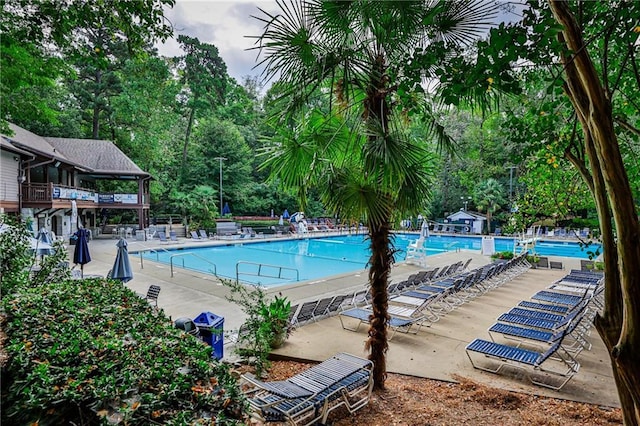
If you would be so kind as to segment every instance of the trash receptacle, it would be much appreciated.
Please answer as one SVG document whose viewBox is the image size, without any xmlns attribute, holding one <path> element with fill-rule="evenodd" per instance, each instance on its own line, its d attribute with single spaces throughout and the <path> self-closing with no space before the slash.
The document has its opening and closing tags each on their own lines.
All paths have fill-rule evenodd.
<svg viewBox="0 0 640 426">
<path fill-rule="evenodd" d="M 197 326 L 195 325 L 194 321 L 187 317 L 181 317 L 176 319 L 174 323 L 175 327 L 188 333 L 195 336 L 198 335 L 199 330 Z"/>
<path fill-rule="evenodd" d="M 200 338 L 212 347 L 212 356 L 218 360 L 223 359 L 224 340 L 223 333 L 224 318 L 216 315 L 210 312 L 202 312 L 199 316 L 194 319 L 194 323 L 200 329 Z"/>
</svg>

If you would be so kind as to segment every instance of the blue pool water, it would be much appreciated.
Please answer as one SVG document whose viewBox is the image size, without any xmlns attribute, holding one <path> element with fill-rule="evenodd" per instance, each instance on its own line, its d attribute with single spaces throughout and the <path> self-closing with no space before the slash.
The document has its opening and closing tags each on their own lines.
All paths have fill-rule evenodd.
<svg viewBox="0 0 640 426">
<path fill-rule="evenodd" d="M 300 281 L 316 280 L 339 274 L 365 272 L 369 256 L 369 241 L 362 236 L 339 236 L 331 237 L 275 241 L 219 246 L 180 248 L 157 252 L 143 252 L 143 258 L 168 264 L 172 261 L 174 266 L 206 273 L 215 273 L 220 277 L 236 279 L 236 273 L 241 281 L 270 287 Z M 430 236 L 425 244 L 428 255 L 463 249 L 481 251 L 482 237 L 438 236 Z M 574 242 L 556 241 L 538 241 L 536 245 L 536 253 L 542 256 L 557 256 L 583 258 L 588 258 L 587 252 Z M 407 245 L 419 237 L 414 234 L 396 234 L 395 243 L 397 261 L 404 261 Z M 495 251 L 513 251 L 514 240 L 509 238 L 495 238 Z"/>
</svg>

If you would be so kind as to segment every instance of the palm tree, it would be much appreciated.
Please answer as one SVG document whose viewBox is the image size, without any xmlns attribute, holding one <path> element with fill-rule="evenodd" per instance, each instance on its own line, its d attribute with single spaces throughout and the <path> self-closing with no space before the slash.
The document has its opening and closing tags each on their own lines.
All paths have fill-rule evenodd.
<svg viewBox="0 0 640 426">
<path fill-rule="evenodd" d="M 490 178 L 485 181 L 481 182 L 476 188 L 473 196 L 475 204 L 480 211 L 486 210 L 487 216 L 487 232 L 491 233 L 491 224 L 492 216 L 501 206 L 505 201 L 504 194 L 504 190 L 501 184 L 497 180 Z"/>
<path fill-rule="evenodd" d="M 270 168 L 272 177 L 297 190 L 303 207 L 309 187 L 317 190 L 326 206 L 344 218 L 365 222 L 370 240 L 369 281 L 372 297 L 372 311 L 367 347 L 374 365 L 374 387 L 383 389 L 386 375 L 387 327 L 389 321 L 387 284 L 394 257 L 392 225 L 401 215 L 426 212 L 434 169 L 428 144 L 412 136 L 418 124 L 428 128 L 429 110 L 423 85 L 437 75 L 443 64 L 455 58 L 456 46 L 480 35 L 487 16 L 494 12 L 493 3 L 421 1 L 342 1 L 300 0 L 296 2 L 277 1 L 281 12 L 273 15 L 263 11 L 263 16 L 256 18 L 265 23 L 263 34 L 256 38 L 265 78 L 279 77 L 278 88 L 282 114 L 275 124 L 276 133 L 267 149 L 268 158 L 263 166 Z M 446 141 L 440 127 L 431 126 L 441 142 Z"/>
</svg>

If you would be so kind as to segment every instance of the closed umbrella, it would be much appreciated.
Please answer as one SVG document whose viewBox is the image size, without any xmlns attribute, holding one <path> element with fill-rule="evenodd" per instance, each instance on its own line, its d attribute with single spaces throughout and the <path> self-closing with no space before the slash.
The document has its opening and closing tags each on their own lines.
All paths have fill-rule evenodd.
<svg viewBox="0 0 640 426">
<path fill-rule="evenodd" d="M 429 236 L 429 232 L 428 225 L 426 220 L 425 219 L 422 223 L 421 228 L 421 237 L 424 238 L 428 238 Z"/>
<path fill-rule="evenodd" d="M 231 211 L 229 206 L 227 202 L 225 202 L 222 212 L 222 216 L 223 215 L 231 214 Z"/>
<path fill-rule="evenodd" d="M 83 277 L 83 266 L 91 261 L 88 245 L 88 232 L 84 229 L 79 229 L 75 234 L 77 238 L 76 244 L 74 250 L 74 255 L 73 260 L 75 265 L 79 264 L 81 271 L 81 277 Z"/>
<path fill-rule="evenodd" d="M 122 282 L 126 282 L 130 281 L 133 277 L 133 275 L 128 255 L 127 243 L 125 239 L 120 239 L 117 244 L 118 249 L 116 257 L 111 273 L 111 278 L 121 280 Z"/>
<path fill-rule="evenodd" d="M 279 219 L 278 223 L 281 227 L 284 223 L 283 216 L 281 215 Z"/>
<path fill-rule="evenodd" d="M 285 209 L 282 216 L 283 216 L 284 219 L 289 219 L 290 215 L 288 211 L 288 209 Z"/>
<path fill-rule="evenodd" d="M 38 243 L 36 248 L 35 246 L 36 254 L 42 256 L 46 255 L 50 255 L 53 253 L 51 236 L 48 230 L 41 228 L 37 237 Z"/>
</svg>

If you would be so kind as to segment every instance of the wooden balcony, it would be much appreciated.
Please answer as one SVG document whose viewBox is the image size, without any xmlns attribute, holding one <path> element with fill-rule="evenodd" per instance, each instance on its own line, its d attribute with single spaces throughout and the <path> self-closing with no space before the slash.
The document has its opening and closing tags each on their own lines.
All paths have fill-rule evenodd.
<svg viewBox="0 0 640 426">
<path fill-rule="evenodd" d="M 78 208 L 101 208 L 124 209 L 132 209 L 149 208 L 149 193 L 142 194 L 141 198 L 139 194 L 130 194 L 98 193 L 88 189 L 54 184 L 50 183 L 24 183 L 22 186 L 22 203 L 24 208 L 69 208 L 71 200 L 75 200 Z"/>
</svg>

